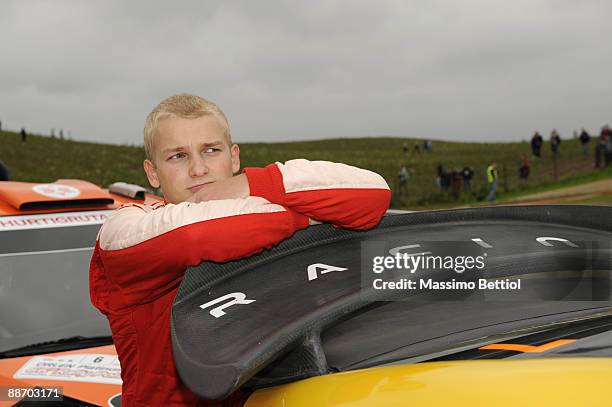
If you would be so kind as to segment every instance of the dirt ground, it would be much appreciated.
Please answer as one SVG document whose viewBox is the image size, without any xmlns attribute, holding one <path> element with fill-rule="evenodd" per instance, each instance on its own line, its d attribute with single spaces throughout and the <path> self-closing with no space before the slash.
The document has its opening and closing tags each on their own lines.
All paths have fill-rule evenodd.
<svg viewBox="0 0 612 407">
<path fill-rule="evenodd" d="M 567 203 L 580 203 L 584 202 L 595 203 L 599 200 L 608 205 L 612 199 L 612 179 L 607 179 L 583 184 L 576 186 L 568 187 L 520 197 L 505 202 L 505 204 L 544 204 Z"/>
</svg>

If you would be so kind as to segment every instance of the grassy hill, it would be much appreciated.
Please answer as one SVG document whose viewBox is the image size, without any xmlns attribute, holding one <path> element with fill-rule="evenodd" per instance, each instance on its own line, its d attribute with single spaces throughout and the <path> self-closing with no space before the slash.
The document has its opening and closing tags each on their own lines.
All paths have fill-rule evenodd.
<svg viewBox="0 0 612 407">
<path fill-rule="evenodd" d="M 415 143 L 421 144 L 421 140 L 402 138 L 362 138 L 358 139 L 335 139 L 311 141 L 276 143 L 240 143 L 242 166 L 263 166 L 275 161 L 284 161 L 295 158 L 338 161 L 375 171 L 384 176 L 392 189 L 396 189 L 397 173 L 402 162 L 413 170 L 405 198 L 394 195 L 392 207 L 417 209 L 455 206 L 477 202 L 477 195 L 482 196 L 487 188 L 485 172 L 487 166 L 493 159 L 497 162 L 500 179 L 499 191 L 502 198 L 612 176 L 611 170 L 594 170 L 592 157 L 583 158 L 578 140 L 563 139 L 558 161 L 559 181 L 554 183 L 552 161 L 549 143 L 543 145 L 543 157 L 538 160 L 531 158 L 529 142 L 501 143 L 469 143 L 434 141 L 432 154 L 416 153 L 412 149 Z M 144 153 L 142 147 L 103 144 L 54 139 L 44 136 L 30 135 L 24 144 L 16 132 L 0 132 L 0 159 L 10 168 L 12 180 L 25 181 L 47 182 L 62 178 L 80 178 L 105 186 L 118 180 L 148 186 L 142 168 Z M 474 169 L 473 194 L 464 193 L 457 199 L 446 193 L 439 192 L 436 183 L 436 165 L 441 162 L 447 169 L 460 169 L 467 165 Z M 518 163 L 524 156 L 531 162 L 531 174 L 528 184 L 520 184 L 518 177 Z M 404 142 L 409 144 L 409 152 L 406 156 L 401 149 Z"/>
</svg>

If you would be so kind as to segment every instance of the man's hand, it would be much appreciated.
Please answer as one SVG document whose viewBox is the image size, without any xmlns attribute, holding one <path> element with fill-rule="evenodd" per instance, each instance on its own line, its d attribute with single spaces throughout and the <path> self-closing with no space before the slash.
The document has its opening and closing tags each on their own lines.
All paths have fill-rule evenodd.
<svg viewBox="0 0 612 407">
<path fill-rule="evenodd" d="M 249 196 L 250 192 L 248 181 L 245 174 L 239 174 L 223 180 L 214 182 L 206 185 L 187 199 L 187 202 L 191 202 L 195 203 L 208 201 L 212 200 L 231 199 L 245 198 Z"/>
</svg>

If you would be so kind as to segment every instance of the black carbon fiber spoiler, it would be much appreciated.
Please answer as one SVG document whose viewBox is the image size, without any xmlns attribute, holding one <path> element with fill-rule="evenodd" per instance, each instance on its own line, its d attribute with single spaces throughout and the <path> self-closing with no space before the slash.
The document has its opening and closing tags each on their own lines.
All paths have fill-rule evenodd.
<svg viewBox="0 0 612 407">
<path fill-rule="evenodd" d="M 362 281 L 361 266 L 370 259 L 363 258 L 362 245 L 367 242 L 381 242 L 385 250 L 399 242 L 408 245 L 442 240 L 467 242 L 480 250 L 488 251 L 490 267 L 487 271 L 489 277 L 508 276 L 557 269 L 573 264 L 575 257 L 564 245 L 542 245 L 535 238 L 555 236 L 576 242 L 593 241 L 603 242 L 603 269 L 610 270 L 608 242 L 612 242 L 612 208 L 591 206 L 509 206 L 443 211 L 423 212 L 386 216 L 377 228 L 366 232 L 339 230 L 326 225 L 317 225 L 297 233 L 271 250 L 246 259 L 221 264 L 205 262 L 188 270 L 173 304 L 171 319 L 171 334 L 175 362 L 181 378 L 190 389 L 204 398 L 214 400 L 226 397 L 245 383 L 264 385 L 280 383 L 331 372 L 321 342 L 321 331 L 386 299 Z M 508 263 L 508 259 L 524 263 L 521 267 Z M 476 244 L 475 238 L 487 244 Z"/>
</svg>

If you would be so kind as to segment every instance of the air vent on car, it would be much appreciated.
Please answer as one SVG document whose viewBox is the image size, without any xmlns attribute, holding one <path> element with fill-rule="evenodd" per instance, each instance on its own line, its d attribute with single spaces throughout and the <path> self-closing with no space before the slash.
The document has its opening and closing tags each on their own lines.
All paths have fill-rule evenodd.
<svg viewBox="0 0 612 407">
<path fill-rule="evenodd" d="M 129 184 L 124 182 L 116 182 L 108 186 L 109 192 L 130 198 L 140 200 L 144 200 L 145 198 L 146 189 L 141 186 L 133 184 Z"/>
</svg>

